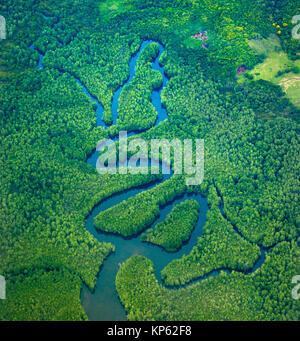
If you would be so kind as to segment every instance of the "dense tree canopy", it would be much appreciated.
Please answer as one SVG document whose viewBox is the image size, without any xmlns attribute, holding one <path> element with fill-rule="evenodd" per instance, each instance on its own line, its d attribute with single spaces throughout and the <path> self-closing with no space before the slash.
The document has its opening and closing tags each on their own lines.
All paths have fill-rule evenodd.
<svg viewBox="0 0 300 341">
<path fill-rule="evenodd" d="M 291 278 L 300 271 L 296 264 L 299 250 L 299 109 L 290 103 L 281 88 L 266 81 L 237 82 L 237 68 L 243 65 L 249 71 L 266 57 L 254 51 L 248 43 L 249 39 L 267 38 L 271 34 L 278 36 L 283 50 L 294 61 L 299 59 L 299 41 L 291 38 L 291 18 L 299 12 L 298 1 L 239 0 L 118 0 L 113 7 L 106 1 L 8 0 L 0 4 L 0 12 L 7 20 L 7 40 L 0 40 L 0 162 L 1 166 L 0 207 L 0 274 L 6 276 L 9 295 L 7 300 L 0 300 L 0 320 L 83 320 L 87 318 L 80 303 L 80 290 L 84 282 L 92 290 L 102 263 L 115 248 L 112 244 L 100 242 L 85 229 L 85 220 L 95 205 L 116 193 L 161 180 L 161 175 L 100 175 L 85 162 L 100 139 L 116 136 L 120 129 L 147 130 L 139 135 L 145 139 L 201 138 L 205 140 L 205 181 L 201 186 L 187 188 L 184 176 L 174 176 L 99 214 L 94 221 L 97 229 L 126 236 L 136 235 L 151 225 L 159 215 L 160 208 L 189 191 L 206 196 L 210 207 L 203 233 L 190 253 L 168 264 L 161 273 L 164 284 L 175 286 L 186 284 L 219 269 L 231 270 L 183 288 L 167 288 L 157 282 L 151 262 L 143 257 L 131 257 L 120 269 L 116 279 L 118 293 L 130 320 L 252 320 L 299 320 L 299 303 L 291 298 Z M 150 44 L 141 54 L 134 79 L 121 93 L 119 118 L 116 125 L 106 129 L 96 126 L 95 105 L 78 84 L 77 78 L 104 107 L 103 119 L 107 125 L 112 124 L 112 100 L 115 93 L 129 77 L 129 61 L 147 38 L 160 42 L 166 47 L 159 61 L 170 79 L 161 96 L 169 118 L 154 126 L 157 114 L 151 102 L 151 92 L 161 86 L 161 74 L 151 68 L 151 63 L 158 53 L 157 44 Z M 154 234 L 156 242 L 162 245 L 170 238 L 167 219 Z M 253 273 L 248 273 L 260 256 L 260 247 L 270 248 L 263 265 Z M 180 226 L 186 226 L 183 213 L 176 227 L 179 233 L 175 248 L 187 238 Z M 208 48 L 203 48 L 202 42 L 190 37 L 205 29 L 208 36 Z M 37 68 L 42 54 L 44 68 Z M 173 219 L 176 208 L 168 218 Z"/>
<path fill-rule="evenodd" d="M 181 247 L 182 243 L 188 240 L 191 234 L 191 233 L 197 222 L 200 207 L 196 200 L 187 200 L 173 207 L 172 211 L 167 215 L 166 219 L 162 222 L 157 224 L 154 228 L 148 229 L 145 232 L 141 237 L 143 241 L 145 241 L 162 246 L 165 249 L 170 252 L 174 252 Z"/>
</svg>

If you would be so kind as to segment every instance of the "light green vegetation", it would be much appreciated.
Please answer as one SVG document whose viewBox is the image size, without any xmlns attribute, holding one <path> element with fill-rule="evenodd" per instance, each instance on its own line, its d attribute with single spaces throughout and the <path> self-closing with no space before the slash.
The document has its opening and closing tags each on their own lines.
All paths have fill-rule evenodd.
<svg viewBox="0 0 300 341">
<path fill-rule="evenodd" d="M 218 198 L 215 188 L 211 187 L 208 197 L 210 209 L 207 215 L 207 222 L 203 230 L 203 235 L 199 238 L 197 243 L 189 254 L 184 256 L 180 259 L 175 259 L 162 270 L 162 277 L 165 283 L 170 286 L 175 285 L 183 285 L 212 271 L 218 269 L 232 269 L 245 271 L 252 268 L 260 253 L 258 245 L 252 245 L 235 232 L 232 225 L 221 216 L 220 209 L 220 198 Z"/>
<path fill-rule="evenodd" d="M 261 63 L 255 66 L 255 68 L 248 73 L 252 75 L 254 80 L 259 80 L 261 79 L 272 82 L 273 84 L 280 85 L 286 95 L 294 105 L 300 107 L 300 59 L 294 61 L 289 59 L 287 53 L 282 50 L 279 38 L 275 35 L 271 35 L 268 39 L 249 41 L 249 45 L 259 54 L 265 55 L 266 59 Z M 241 75 L 240 77 L 240 81 L 245 81 L 245 76 Z"/>
<path fill-rule="evenodd" d="M 102 1 L 99 3 L 99 7 L 101 15 L 105 17 L 107 19 L 111 17 L 115 16 L 124 12 L 126 13 L 129 10 L 133 8 L 132 4 L 130 4 L 130 1 L 126 0 L 105 0 L 107 1 Z"/>
<path fill-rule="evenodd" d="M 159 44 L 154 43 L 147 46 L 142 52 L 136 66 L 135 75 L 131 83 L 123 88 L 119 101 L 118 117 L 115 129 L 120 130 L 132 131 L 145 130 L 151 128 L 155 123 L 157 117 L 157 113 L 151 101 L 152 95 L 152 91 L 160 87 L 162 83 L 162 77 L 161 73 L 152 69 L 152 61 L 157 57 L 159 50 Z"/>
<path fill-rule="evenodd" d="M 185 288 L 174 290 L 165 288 L 159 284 L 155 276 L 152 262 L 143 257 L 133 256 L 122 265 L 116 277 L 116 287 L 121 300 L 124 305 L 130 320 L 210 320 L 275 320 L 279 319 L 288 320 L 297 320 L 299 316 L 299 302 L 292 299 L 290 292 L 292 286 L 289 280 L 295 272 L 296 250 L 297 245 L 283 242 L 271 251 L 262 267 L 250 276 L 234 272 L 229 276 L 224 273 Z"/>
<path fill-rule="evenodd" d="M 272 247 L 262 267 L 249 276 L 241 273 L 224 274 L 184 289 L 169 290 L 159 285 L 154 277 L 152 263 L 142 258 L 130 259 L 120 270 L 116 282 L 119 295 L 131 319 L 197 319 L 202 320 L 257 319 L 288 320 L 299 319 L 299 303 L 291 299 L 291 278 L 300 271 L 296 267 L 297 239 L 299 235 L 299 132 L 298 113 L 281 90 L 288 86 L 287 93 L 296 105 L 297 88 L 290 84 L 290 72 L 274 77 L 291 59 L 298 65 L 299 42 L 290 38 L 290 26 L 283 30 L 280 39 L 284 59 L 272 56 L 275 69 L 264 75 L 269 81 L 256 79 L 240 84 L 236 82 L 236 69 L 243 63 L 254 76 L 263 60 L 247 42 L 255 38 L 268 38 L 271 33 L 276 33 L 273 24 L 289 22 L 298 8 L 295 0 L 271 2 L 264 0 L 205 0 L 201 1 L 177 0 L 88 1 L 8 0 L 0 4 L 0 13 L 8 18 L 8 40 L 0 42 L 0 131 L 1 139 L 0 274 L 7 278 L 10 295 L 7 301 L 0 301 L 0 320 L 24 320 L 86 319 L 78 300 L 80 289 L 84 282 L 92 290 L 103 260 L 115 249 L 112 245 L 98 242 L 84 227 L 85 219 L 95 205 L 113 194 L 157 180 L 148 176 L 113 175 L 100 177 L 85 161 L 100 139 L 108 137 L 108 132 L 97 126 L 94 106 L 71 75 L 78 77 L 105 108 L 104 120 L 111 124 L 111 103 L 114 92 L 129 78 L 129 60 L 145 39 L 158 40 L 166 46 L 161 61 L 170 80 L 161 95 L 169 118 L 141 135 L 146 138 L 200 138 L 205 140 L 205 183 L 192 190 L 208 197 L 210 208 L 204 233 L 191 253 L 172 263 L 163 270 L 165 281 L 171 283 L 186 283 L 217 268 L 227 267 L 238 270 L 249 269 L 259 256 L 259 246 Z M 159 208 L 188 191 L 184 179 L 173 176 L 170 180 L 104 212 L 95 220 L 99 228 L 127 236 L 143 231 L 159 214 Z M 209 49 L 185 45 L 191 34 L 201 29 L 208 29 Z M 37 69 L 38 53 L 27 48 L 34 42 L 35 48 L 44 53 L 44 69 Z M 221 216 L 218 196 L 223 197 L 225 218 Z M 133 105 L 124 122 L 135 116 Z M 187 264 L 185 272 L 180 270 Z"/>
<path fill-rule="evenodd" d="M 80 292 L 82 284 L 80 277 L 73 274 L 67 270 L 51 269 L 46 270 L 38 269 L 33 272 L 25 271 L 12 279 L 7 281 L 6 285 L 7 295 L 6 300 L 0 300 L 0 312 L 1 320 L 25 320 L 35 321 L 39 320 L 54 321 L 64 321 L 71 320 L 76 321 L 87 320 L 86 315 L 80 303 Z"/>
<path fill-rule="evenodd" d="M 187 200 L 173 207 L 171 212 L 167 215 L 166 219 L 162 222 L 157 224 L 153 229 L 148 229 L 141 237 L 143 241 L 148 242 L 159 245 L 165 249 L 169 252 L 174 252 L 180 248 L 183 242 L 188 240 L 197 222 L 200 207 L 196 200 Z"/>
<path fill-rule="evenodd" d="M 134 197 L 129 198 L 127 201 L 124 201 L 119 204 L 100 213 L 95 219 L 95 227 L 100 230 L 107 232 L 111 232 L 120 234 L 126 237 L 135 235 L 152 224 L 159 215 L 159 208 L 173 201 L 177 197 L 183 194 L 186 188 L 181 176 L 175 176 L 170 180 L 168 180 L 158 185 L 153 188 L 138 194 Z"/>
</svg>

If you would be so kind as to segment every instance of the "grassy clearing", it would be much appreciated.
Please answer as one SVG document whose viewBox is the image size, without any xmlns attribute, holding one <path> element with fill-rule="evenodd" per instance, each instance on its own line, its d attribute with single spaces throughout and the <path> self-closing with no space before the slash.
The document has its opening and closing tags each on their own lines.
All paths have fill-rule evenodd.
<svg viewBox="0 0 300 341">
<path fill-rule="evenodd" d="M 279 52 L 282 50 L 279 38 L 274 34 L 271 34 L 269 38 L 267 39 L 260 40 L 256 39 L 252 39 L 248 41 L 249 46 L 255 50 L 258 54 L 263 54 L 267 56 L 271 53 L 275 51 L 275 52 Z"/>
<path fill-rule="evenodd" d="M 106 0 L 105 2 L 101 2 L 99 5 L 100 11 L 104 16 L 109 17 L 122 13 L 122 12 L 130 10 L 133 7 L 125 0 Z"/>
<path fill-rule="evenodd" d="M 282 87 L 287 96 L 291 101 L 294 105 L 300 108 L 300 75 L 297 77 L 296 75 L 295 77 L 293 73 L 291 73 L 285 76 L 281 77 L 281 78 L 278 84 Z"/>
<path fill-rule="evenodd" d="M 184 40 L 185 47 L 188 48 L 194 49 L 201 48 L 203 44 L 203 42 L 199 40 L 193 39 L 189 37 Z M 199 31 L 201 31 L 200 29 Z"/>
<path fill-rule="evenodd" d="M 250 40 L 249 44 L 258 54 L 262 54 L 266 56 L 266 59 L 261 63 L 257 65 L 253 70 L 249 71 L 249 74 L 252 75 L 254 80 L 258 80 L 261 79 L 272 82 L 274 84 L 279 85 L 286 94 L 290 101 L 296 106 L 300 107 L 300 74 L 287 71 L 297 67 L 300 69 L 300 60 L 295 61 L 291 61 L 281 47 L 278 36 L 272 35 L 268 39 L 260 40 Z M 242 73 L 239 77 L 239 82 L 243 82 L 247 81 L 245 76 Z M 278 77 L 278 72 L 285 73 L 279 76 Z"/>
</svg>

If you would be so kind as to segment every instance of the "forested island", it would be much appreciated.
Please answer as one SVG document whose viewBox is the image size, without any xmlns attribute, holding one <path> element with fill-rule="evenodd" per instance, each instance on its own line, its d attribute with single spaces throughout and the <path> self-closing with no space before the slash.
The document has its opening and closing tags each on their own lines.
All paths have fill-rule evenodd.
<svg viewBox="0 0 300 341">
<path fill-rule="evenodd" d="M 292 297 L 292 278 L 300 273 L 299 254 L 299 142 L 300 40 L 292 37 L 293 17 L 300 14 L 298 1 L 238 0 L 60 0 L 8 0 L 0 3 L 0 15 L 6 19 L 6 39 L 0 39 L 0 116 L 1 152 L 0 275 L 6 279 L 6 300 L 0 299 L 0 320 L 99 320 L 103 319 L 162 320 L 299 320 L 299 301 Z M 105 138 L 116 139 L 122 129 L 149 142 L 153 139 L 205 139 L 205 177 L 200 186 L 186 186 L 185 175 L 139 174 L 98 174 L 94 166 L 97 142 Z"/>
</svg>

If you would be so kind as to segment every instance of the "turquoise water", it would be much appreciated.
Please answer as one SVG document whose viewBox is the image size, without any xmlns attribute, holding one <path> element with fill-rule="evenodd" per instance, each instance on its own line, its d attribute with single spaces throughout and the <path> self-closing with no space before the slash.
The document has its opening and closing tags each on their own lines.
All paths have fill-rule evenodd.
<svg viewBox="0 0 300 341">
<path fill-rule="evenodd" d="M 196 243 L 198 238 L 201 234 L 206 221 L 206 214 L 208 210 L 207 200 L 199 194 L 186 194 L 160 209 L 160 216 L 152 226 L 165 219 L 172 207 L 187 199 L 196 199 L 201 207 L 197 224 L 191 235 L 189 241 L 182 246 L 180 250 L 174 253 L 169 253 L 157 246 L 147 243 L 141 242 L 140 235 L 129 238 L 124 238 L 118 235 L 103 233 L 96 230 L 93 223 L 96 216 L 101 212 L 141 192 L 157 185 L 157 183 L 151 185 L 129 190 L 119 194 L 114 195 L 95 206 L 86 220 L 86 228 L 92 234 L 101 242 L 109 242 L 116 246 L 116 251 L 105 260 L 99 274 L 94 292 L 89 291 L 85 285 L 81 293 L 81 302 L 89 320 L 118 321 L 126 320 L 126 313 L 118 297 L 115 287 L 115 278 L 121 263 L 133 255 L 143 255 L 154 262 L 156 276 L 161 284 L 160 272 L 168 263 L 177 258 L 181 258 L 184 254 L 188 254 Z M 151 66 L 163 74 L 163 83 L 160 89 L 153 91 L 152 96 L 152 102 L 157 112 L 157 116 L 156 125 L 167 118 L 167 113 L 161 102 L 161 92 L 167 84 L 168 79 L 164 73 L 162 67 L 159 63 L 159 59 L 164 50 L 163 45 L 159 43 L 159 54 Z M 135 66 L 142 49 L 153 41 L 149 40 L 143 42 L 140 48 L 135 55 L 131 58 L 129 66 L 130 75 L 125 84 L 118 89 L 114 94 L 112 104 L 113 124 L 115 124 L 118 116 L 118 103 L 123 87 L 133 79 L 135 71 Z M 96 104 L 97 126 L 107 127 L 102 119 L 104 110 L 98 99 L 92 96 L 82 82 L 74 77 L 86 95 Z M 266 250 L 261 247 L 261 256 L 258 260 L 253 268 L 246 273 L 251 273 L 261 266 L 265 259 Z M 98 154 L 95 150 L 87 159 L 87 163 L 95 167 L 98 156 Z M 43 68 L 43 55 L 39 54 L 38 68 Z M 215 276 L 219 274 L 220 270 L 215 270 L 203 277 Z M 172 175 L 164 175 L 162 181 L 166 181 Z M 226 219 L 226 217 L 223 211 L 223 202 L 222 200 L 221 212 Z M 29 48 L 33 50 L 35 46 L 32 44 Z M 230 272 L 227 268 L 222 271 Z"/>
</svg>

